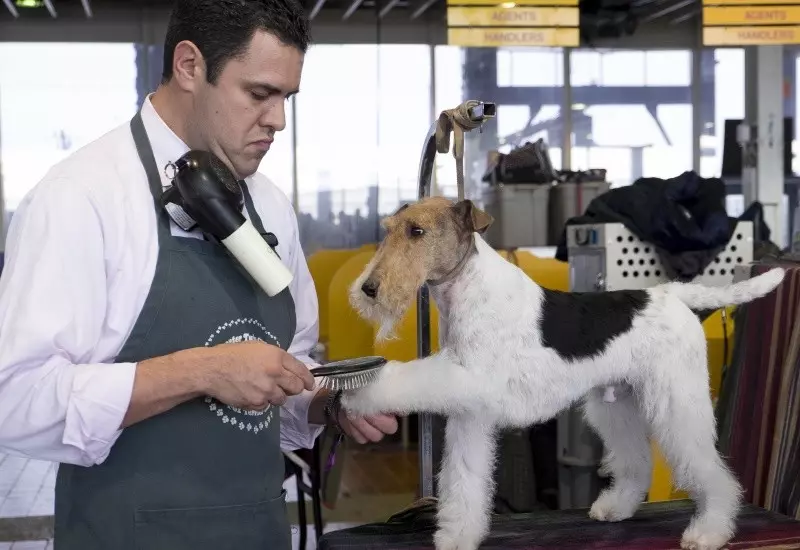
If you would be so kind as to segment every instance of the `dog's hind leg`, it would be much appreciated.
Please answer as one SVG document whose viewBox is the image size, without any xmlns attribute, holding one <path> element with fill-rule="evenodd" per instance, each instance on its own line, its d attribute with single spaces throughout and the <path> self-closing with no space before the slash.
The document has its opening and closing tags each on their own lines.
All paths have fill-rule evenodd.
<svg viewBox="0 0 800 550">
<path fill-rule="evenodd" d="M 591 391 L 585 402 L 584 411 L 588 423 L 598 433 L 606 448 L 603 468 L 612 475 L 613 479 L 611 486 L 603 490 L 591 507 L 589 514 L 592 518 L 603 521 L 619 521 L 631 517 L 645 498 L 650 484 L 652 467 L 651 450 L 648 438 L 648 425 L 637 402 L 636 396 L 627 388 L 617 392 L 616 401 L 608 403 L 603 400 L 604 391 L 602 387 Z"/>
<path fill-rule="evenodd" d="M 447 420 L 445 434 L 445 450 L 439 478 L 439 503 L 437 515 L 437 530 L 434 537 L 436 550 L 476 550 L 489 532 L 494 489 L 494 465 L 496 446 L 496 435 L 494 426 L 478 415 L 466 413 L 450 416 Z"/>
<path fill-rule="evenodd" d="M 741 487 L 715 448 L 716 430 L 708 380 L 705 345 L 702 332 L 692 345 L 687 341 L 681 349 L 674 350 L 656 366 L 653 374 L 643 380 L 642 397 L 653 432 L 668 463 L 678 487 L 688 491 L 696 504 L 696 512 L 682 538 L 681 547 L 688 550 L 718 550 L 728 542 L 735 532 L 735 521 L 741 501 Z"/>
</svg>

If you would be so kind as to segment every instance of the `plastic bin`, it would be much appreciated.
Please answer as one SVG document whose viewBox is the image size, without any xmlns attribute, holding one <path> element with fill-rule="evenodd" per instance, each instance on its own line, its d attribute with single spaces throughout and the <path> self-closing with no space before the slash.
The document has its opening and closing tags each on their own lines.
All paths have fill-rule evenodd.
<svg viewBox="0 0 800 550">
<path fill-rule="evenodd" d="M 494 221 L 485 234 L 486 241 L 495 249 L 505 249 L 542 246 L 548 246 L 548 222 L 549 196 L 552 185 L 546 184 L 509 184 L 507 185 L 494 185 L 484 189 L 482 197 L 485 211 L 493 217 Z"/>
<path fill-rule="evenodd" d="M 549 246 L 557 246 L 567 220 L 583 214 L 591 201 L 598 196 L 610 190 L 610 182 L 601 181 L 597 182 L 567 183 L 558 183 L 551 188 L 549 195 Z"/>
</svg>

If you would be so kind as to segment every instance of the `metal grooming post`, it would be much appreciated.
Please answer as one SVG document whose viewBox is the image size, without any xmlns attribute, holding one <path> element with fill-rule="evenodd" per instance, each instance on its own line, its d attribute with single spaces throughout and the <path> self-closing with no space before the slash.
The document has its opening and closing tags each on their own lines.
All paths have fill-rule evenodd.
<svg viewBox="0 0 800 550">
<path fill-rule="evenodd" d="M 420 414 L 419 419 L 419 464 L 421 497 L 435 497 L 434 476 L 434 462 L 439 463 L 441 449 L 437 449 L 434 457 L 433 439 L 434 423 L 436 423 L 436 432 L 443 433 L 443 423 L 441 418 L 428 414 Z M 425 139 L 420 162 L 418 185 L 418 199 L 430 196 L 431 182 L 437 151 L 436 135 L 439 120 L 433 122 Z M 427 285 L 423 285 L 418 294 L 417 301 L 417 341 L 418 357 L 428 357 L 431 351 L 430 336 L 430 314 L 429 293 Z M 466 102 L 456 109 L 465 109 L 471 121 L 481 124 L 496 115 L 496 107 L 495 103 L 476 102 Z"/>
</svg>

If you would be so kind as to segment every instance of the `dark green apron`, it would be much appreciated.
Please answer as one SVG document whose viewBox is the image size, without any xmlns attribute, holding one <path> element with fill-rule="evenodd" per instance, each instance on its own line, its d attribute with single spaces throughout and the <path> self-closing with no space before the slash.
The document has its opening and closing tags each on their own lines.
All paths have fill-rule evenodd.
<svg viewBox="0 0 800 550">
<path fill-rule="evenodd" d="M 280 415 L 276 406 L 261 412 L 239 410 L 207 397 L 195 399 L 125 429 L 102 464 L 88 467 L 61 464 L 58 472 L 55 499 L 55 549 L 64 550 L 291 550 L 291 538 L 283 489 L 284 463 L 279 441 Z M 135 362 L 190 348 L 259 339 L 287 350 L 293 338 L 296 324 L 294 302 L 288 289 L 270 299 L 219 243 L 171 235 L 169 215 L 159 206 L 162 184 L 141 117 L 138 113 L 130 123 L 139 155 L 146 170 L 155 205 L 158 227 L 159 253 L 153 284 L 132 332 L 116 361 Z M 257 231 L 266 233 L 243 181 L 246 209 Z"/>
</svg>

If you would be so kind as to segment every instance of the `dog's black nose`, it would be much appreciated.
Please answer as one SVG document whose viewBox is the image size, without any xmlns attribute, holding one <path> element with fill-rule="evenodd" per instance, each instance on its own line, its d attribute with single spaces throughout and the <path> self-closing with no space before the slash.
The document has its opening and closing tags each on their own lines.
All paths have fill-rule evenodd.
<svg viewBox="0 0 800 550">
<path fill-rule="evenodd" d="M 364 294 L 371 298 L 375 298 L 377 295 L 378 287 L 378 283 L 371 281 L 367 281 L 362 285 L 361 289 Z"/>
</svg>

